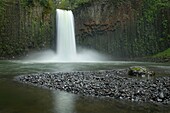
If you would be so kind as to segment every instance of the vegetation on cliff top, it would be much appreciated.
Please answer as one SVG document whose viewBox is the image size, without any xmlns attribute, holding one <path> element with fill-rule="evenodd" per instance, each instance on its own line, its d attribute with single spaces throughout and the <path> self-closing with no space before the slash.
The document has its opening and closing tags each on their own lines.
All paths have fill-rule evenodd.
<svg viewBox="0 0 170 113">
<path fill-rule="evenodd" d="M 68 9 L 72 10 L 80 6 L 81 5 L 85 4 L 89 2 L 91 2 L 91 0 L 60 0 L 62 1 L 58 4 L 58 8 L 64 9 Z"/>
<path fill-rule="evenodd" d="M 161 10 L 165 8 L 170 8 L 170 2 L 167 2 L 170 0 L 143 0 L 143 12 L 144 10 L 143 15 L 143 20 L 144 18 L 149 22 L 153 22 L 157 13 Z"/>
<path fill-rule="evenodd" d="M 72 10 L 78 7 L 83 4 L 90 2 L 92 0 L 62 0 L 58 1 L 50 0 L 20 0 L 22 5 L 25 7 L 33 7 L 37 5 L 38 4 L 40 4 L 46 11 L 48 13 L 54 9 L 57 8 L 63 9 L 67 9 Z"/>
<path fill-rule="evenodd" d="M 55 10 L 55 2 L 52 0 L 20 0 L 22 6 L 25 7 L 30 7 L 28 8 L 33 7 L 39 5 L 43 8 L 43 12 L 44 14 L 48 14 L 52 12 L 53 10 L 54 8 Z"/>
</svg>

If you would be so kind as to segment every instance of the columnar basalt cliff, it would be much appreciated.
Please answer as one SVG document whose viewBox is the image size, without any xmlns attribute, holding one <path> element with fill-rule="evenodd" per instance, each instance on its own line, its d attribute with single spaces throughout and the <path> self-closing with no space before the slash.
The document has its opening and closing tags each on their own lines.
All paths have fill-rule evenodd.
<svg viewBox="0 0 170 113">
<path fill-rule="evenodd" d="M 23 1 L 21 0 L 5 0 L 3 5 L 3 9 L 0 16 L 0 59 L 9 59 L 17 57 L 24 55 L 26 55 L 28 52 L 43 49 L 50 48 L 52 44 L 52 40 L 54 36 L 54 31 L 53 27 L 54 23 L 54 17 L 51 13 L 45 12 L 44 8 L 39 4 L 37 3 L 28 5 L 24 5 Z"/>
<path fill-rule="evenodd" d="M 130 58 L 146 56 L 154 54 L 164 50 L 170 47 L 170 11 L 169 7 L 168 0 L 162 0 L 153 2 L 149 0 L 89 0 L 80 4 L 78 1 L 74 2 L 73 9 L 75 17 L 76 39 L 76 43 L 80 46 L 84 46 L 87 48 L 92 48 L 104 53 L 109 54 L 115 58 Z M 69 4 L 65 5 L 64 3 L 59 5 L 59 1 L 48 0 L 40 1 L 33 0 L 29 1 L 25 0 L 2 0 L 0 3 L 0 59 L 14 58 L 18 56 L 25 55 L 29 52 L 35 50 L 39 50 L 48 48 L 52 48 L 54 40 L 55 34 L 55 13 L 53 13 L 56 7 L 69 6 Z M 79 5 L 74 4 L 79 3 Z"/>
<path fill-rule="evenodd" d="M 148 22 L 143 16 L 143 9 L 144 5 L 143 0 L 125 0 L 122 2 L 118 1 L 106 0 L 97 0 L 90 3 L 82 5 L 82 6 L 75 10 L 77 41 L 79 45 L 84 46 L 98 50 L 103 52 L 108 53 L 114 57 L 120 58 L 124 58 L 139 57 L 153 54 L 165 49 L 169 47 L 170 41 L 167 36 L 163 36 L 164 29 L 160 20 L 163 16 L 169 20 L 170 20 L 168 14 L 170 11 L 169 9 L 163 9 L 159 11 L 161 12 L 155 15 L 157 16 L 152 22 Z M 167 35 L 170 31 L 166 31 Z M 163 12 L 163 14 L 160 13 Z"/>
</svg>

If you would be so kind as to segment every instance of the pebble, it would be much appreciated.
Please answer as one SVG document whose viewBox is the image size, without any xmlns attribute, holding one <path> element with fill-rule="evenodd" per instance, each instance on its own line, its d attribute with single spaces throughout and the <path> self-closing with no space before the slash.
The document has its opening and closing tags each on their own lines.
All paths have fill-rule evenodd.
<svg viewBox="0 0 170 113">
<path fill-rule="evenodd" d="M 139 102 L 148 102 L 165 104 L 169 104 L 170 102 L 170 77 L 160 77 L 147 79 L 141 78 L 141 79 L 128 76 L 126 71 L 124 70 L 109 70 L 105 71 L 93 71 L 85 72 L 79 71 L 81 72 L 71 72 L 47 73 L 31 74 L 18 76 L 14 79 L 20 82 L 46 88 L 53 90 L 60 90 L 65 91 L 70 93 L 79 94 L 85 96 L 107 97 L 132 101 Z"/>
</svg>

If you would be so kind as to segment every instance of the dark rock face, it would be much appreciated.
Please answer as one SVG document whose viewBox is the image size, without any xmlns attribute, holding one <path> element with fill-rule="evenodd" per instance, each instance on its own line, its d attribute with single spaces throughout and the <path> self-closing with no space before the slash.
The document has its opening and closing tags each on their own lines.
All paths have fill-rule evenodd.
<svg viewBox="0 0 170 113">
<path fill-rule="evenodd" d="M 106 53 L 116 58 L 130 58 L 146 56 L 154 54 L 168 48 L 170 44 L 170 41 L 160 41 L 160 37 L 163 29 L 160 21 L 163 16 L 168 14 L 155 14 L 158 15 L 155 19 L 155 23 L 149 23 L 144 18 L 141 22 L 141 18 L 143 18 L 143 13 L 147 9 L 141 6 L 146 6 L 149 4 L 144 4 L 143 0 L 122 0 L 124 1 L 118 0 L 95 0 L 78 8 L 74 10 L 76 31 L 76 40 L 78 45 L 87 47 L 95 49 L 104 53 Z M 155 33 L 156 30 L 160 33 Z M 168 10 L 164 12 L 169 12 Z"/>
<path fill-rule="evenodd" d="M 52 48 L 53 42 L 52 44 L 53 38 L 55 34 L 55 24 L 54 20 L 55 14 L 49 13 L 51 14 L 44 14 L 44 8 L 37 2 L 32 6 L 28 7 L 24 5 L 23 1 L 17 0 L 6 0 L 2 1 L 2 3 L 4 2 L 2 14 L 0 14 L 0 59 L 18 59 L 18 58 L 26 55 L 30 52 L 33 51 L 42 50 L 50 48 Z"/>
<path fill-rule="evenodd" d="M 107 97 L 108 97 L 133 101 L 140 102 L 151 102 L 156 103 L 169 104 L 170 102 L 170 77 L 163 77 L 151 79 L 143 79 L 131 78 L 127 77 L 127 70 L 112 70 L 108 71 L 88 72 L 77 72 L 61 73 L 63 72 L 57 73 L 52 73 L 32 74 L 19 76 L 14 79 L 18 81 L 27 84 L 32 84 L 32 85 L 50 89 L 61 90 L 76 94 L 78 94 L 86 96 Z"/>
<path fill-rule="evenodd" d="M 76 27 L 77 35 L 81 37 L 92 36 L 96 33 L 102 34 L 107 31 L 114 31 L 120 27 L 122 27 L 128 24 L 128 22 L 133 21 L 134 21 L 134 18 L 135 14 L 134 14 L 131 2 L 129 0 L 129 3 L 116 1 L 113 2 L 113 0 L 99 0 L 90 3 L 87 5 L 85 5 L 74 11 L 75 15 L 76 23 Z M 139 2 L 135 5 L 139 5 L 141 3 Z M 136 1 L 135 3 L 137 3 Z"/>
<path fill-rule="evenodd" d="M 129 57 L 129 54 L 133 55 L 132 51 L 127 48 L 132 47 L 128 45 L 128 38 L 133 37 L 133 38 L 138 36 L 136 36 L 136 30 L 135 32 L 136 27 L 135 23 L 134 23 L 136 15 L 133 11 L 132 5 L 129 1 L 129 3 L 124 2 L 122 3 L 116 0 L 117 1 L 109 0 L 97 0 L 90 3 L 79 8 L 74 10 L 75 18 L 76 39 L 77 45 L 84 46 L 87 48 L 92 48 L 104 53 L 108 54 L 114 57 Z M 129 26 L 131 29 L 130 31 L 128 28 Z M 125 47 L 126 44 L 129 47 Z M 129 35 L 126 34 L 128 33 Z"/>
</svg>

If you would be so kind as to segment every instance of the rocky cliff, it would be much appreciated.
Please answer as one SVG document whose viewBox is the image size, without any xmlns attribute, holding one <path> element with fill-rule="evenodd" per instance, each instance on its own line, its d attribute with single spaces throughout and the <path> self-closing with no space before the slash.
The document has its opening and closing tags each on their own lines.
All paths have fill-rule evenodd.
<svg viewBox="0 0 170 113">
<path fill-rule="evenodd" d="M 142 57 L 142 56 L 151 55 L 165 49 L 169 47 L 170 43 L 170 40 L 164 37 L 162 38 L 164 29 L 160 20 L 164 16 L 159 12 L 163 11 L 165 17 L 170 19 L 168 16 L 170 11 L 169 9 L 164 9 L 160 10 L 153 21 L 154 22 L 149 22 L 143 18 L 143 14 L 144 0 L 125 0 L 121 1 L 117 0 L 113 1 L 114 0 L 96 0 L 89 3 L 85 4 L 75 10 L 74 9 L 76 24 L 77 43 L 82 46 L 84 46 L 98 50 L 109 54 L 115 57 L 119 58 Z"/>
<path fill-rule="evenodd" d="M 104 53 L 109 54 L 115 58 L 130 58 L 146 56 L 151 55 L 164 50 L 170 47 L 170 7 L 167 0 L 156 0 L 152 1 L 148 0 L 88 0 L 88 2 L 81 2 L 81 4 L 77 5 L 73 11 L 75 16 L 76 40 L 77 45 L 81 46 L 85 46 L 87 48 L 92 48 Z M 31 51 L 44 49 L 48 48 L 52 48 L 53 44 L 55 40 L 55 12 L 49 11 L 53 5 L 60 2 L 52 3 L 52 0 L 39 1 L 43 3 L 37 3 L 37 1 L 31 0 L 32 1 L 22 0 L 2 0 L 0 3 L 0 59 L 7 58 L 14 58 L 18 56 L 25 55 Z M 59 7 L 58 5 L 53 7 Z"/>
<path fill-rule="evenodd" d="M 34 5 L 30 4 L 31 5 L 25 5 L 25 3 L 21 0 L 7 0 L 3 2 L 3 8 L 0 13 L 0 59 L 9 59 L 19 57 L 26 54 L 31 51 L 39 50 L 49 48 L 51 48 L 54 35 L 54 30 L 53 25 L 55 24 L 54 19 L 55 14 L 44 12 L 46 11 L 40 4 L 36 3 Z"/>
</svg>

